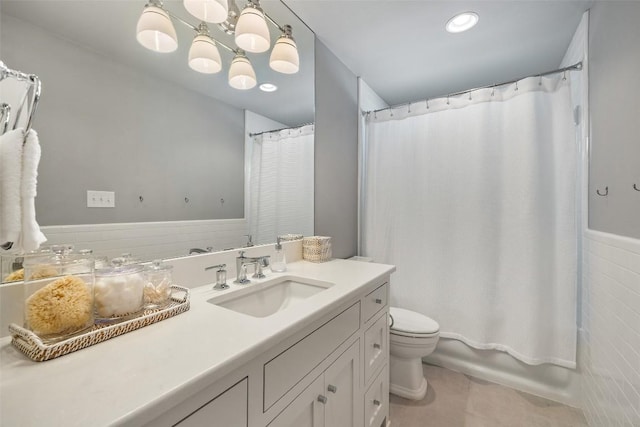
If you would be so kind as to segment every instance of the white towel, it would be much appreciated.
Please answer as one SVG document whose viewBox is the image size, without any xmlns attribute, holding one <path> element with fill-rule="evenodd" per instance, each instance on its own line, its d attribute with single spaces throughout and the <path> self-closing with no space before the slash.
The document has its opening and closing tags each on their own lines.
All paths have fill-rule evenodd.
<svg viewBox="0 0 640 427">
<path fill-rule="evenodd" d="M 22 160 L 24 136 L 24 129 L 17 129 L 8 132 L 0 136 L 0 245 L 10 242 L 17 242 L 20 236 L 21 226 L 21 190 Z"/>
<path fill-rule="evenodd" d="M 38 249 L 47 239 L 41 231 L 36 219 L 35 204 L 35 199 L 37 192 L 37 170 L 41 155 L 41 150 L 36 130 L 31 129 L 27 134 L 23 150 L 22 166 L 21 195 L 22 223 L 21 238 L 19 245 L 23 251 L 28 252 Z"/>
</svg>

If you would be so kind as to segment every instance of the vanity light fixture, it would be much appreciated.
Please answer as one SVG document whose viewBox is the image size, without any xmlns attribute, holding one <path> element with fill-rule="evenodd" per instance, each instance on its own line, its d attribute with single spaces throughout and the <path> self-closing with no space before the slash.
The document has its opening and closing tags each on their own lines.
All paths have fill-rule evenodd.
<svg viewBox="0 0 640 427">
<path fill-rule="evenodd" d="M 235 42 L 238 47 L 248 52 L 257 53 L 261 53 L 267 51 L 270 47 L 270 35 L 264 13 L 259 4 L 259 0 L 251 0 L 242 11 L 238 20 L 235 31 Z"/>
<path fill-rule="evenodd" d="M 288 25 L 281 26 L 262 10 L 258 0 L 250 0 L 238 17 L 235 0 L 183 0 L 184 7 L 191 14 L 202 21 L 198 26 L 193 25 L 165 9 L 162 0 L 148 0 L 138 21 L 137 28 L 137 40 L 143 47 L 157 52 L 166 53 L 176 51 L 178 43 L 173 20 L 180 22 L 196 32 L 189 51 L 188 63 L 191 68 L 201 73 L 212 74 L 222 70 L 222 61 L 218 48 L 221 47 L 234 54 L 229 71 L 229 85 L 237 89 L 244 90 L 252 88 L 256 85 L 257 79 L 252 65 L 245 52 L 260 53 L 268 51 L 271 43 L 267 20 L 282 32 L 273 47 L 269 63 L 272 70 L 286 74 L 293 74 L 299 71 L 299 56 L 296 43 L 292 36 L 292 27 Z M 231 47 L 211 37 L 207 23 L 218 23 L 222 31 L 233 35 L 237 47 Z"/>
<path fill-rule="evenodd" d="M 188 60 L 189 66 L 194 70 L 206 74 L 213 74 L 222 70 L 222 64 L 220 54 L 216 44 L 210 36 L 206 24 L 201 23 L 198 34 L 195 37 L 190 48 Z"/>
<path fill-rule="evenodd" d="M 446 30 L 451 33 L 458 33 L 466 31 L 472 28 L 478 23 L 479 19 L 479 15 L 474 12 L 465 12 L 456 15 L 449 20 L 446 25 Z"/>
<path fill-rule="evenodd" d="M 172 22 L 167 12 L 163 9 L 153 3 L 149 3 L 145 7 L 137 24 L 137 39 L 139 43 L 148 49 L 158 52 L 166 53 L 175 51 L 178 45 L 176 32 Z"/>
<path fill-rule="evenodd" d="M 273 92 L 277 90 L 277 86 L 271 83 L 264 83 L 259 86 L 260 90 L 264 91 L 265 92 Z"/>
<path fill-rule="evenodd" d="M 255 72 L 250 62 L 242 50 L 239 49 L 232 61 L 229 71 L 229 84 L 234 88 L 244 90 L 253 88 L 257 82 Z"/>
</svg>

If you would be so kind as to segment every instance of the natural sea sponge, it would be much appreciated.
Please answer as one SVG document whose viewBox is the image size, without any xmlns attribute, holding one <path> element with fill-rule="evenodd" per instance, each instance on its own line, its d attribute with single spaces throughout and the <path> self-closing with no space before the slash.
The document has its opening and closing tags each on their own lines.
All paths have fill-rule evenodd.
<svg viewBox="0 0 640 427">
<path fill-rule="evenodd" d="M 52 268 L 42 267 L 44 268 L 39 268 L 32 273 L 29 279 L 32 280 L 36 280 L 41 279 L 58 276 L 59 275 L 57 270 L 53 268 Z"/>
<path fill-rule="evenodd" d="M 20 269 L 11 273 L 4 278 L 4 282 L 11 282 L 24 280 L 24 269 Z"/>
<path fill-rule="evenodd" d="M 90 289 L 84 281 L 78 277 L 72 276 L 65 276 L 50 283 L 30 296 L 26 301 L 26 307 L 25 314 L 27 323 L 32 331 L 39 335 L 48 335 L 66 333 L 71 333 L 89 326 L 92 319 L 93 301 Z"/>
</svg>

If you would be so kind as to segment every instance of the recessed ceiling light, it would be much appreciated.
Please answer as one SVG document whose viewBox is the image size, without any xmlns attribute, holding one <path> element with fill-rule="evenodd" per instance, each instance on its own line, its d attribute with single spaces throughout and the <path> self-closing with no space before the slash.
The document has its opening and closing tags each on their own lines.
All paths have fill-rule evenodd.
<svg viewBox="0 0 640 427">
<path fill-rule="evenodd" d="M 473 12 L 465 12 L 457 15 L 453 17 L 447 22 L 446 26 L 446 30 L 451 33 L 457 33 L 469 30 L 471 28 L 477 24 L 479 17 L 477 13 Z"/>
<path fill-rule="evenodd" d="M 259 87 L 262 91 L 267 92 L 273 92 L 277 90 L 277 86 L 273 84 L 269 83 L 264 83 L 259 86 Z"/>
</svg>

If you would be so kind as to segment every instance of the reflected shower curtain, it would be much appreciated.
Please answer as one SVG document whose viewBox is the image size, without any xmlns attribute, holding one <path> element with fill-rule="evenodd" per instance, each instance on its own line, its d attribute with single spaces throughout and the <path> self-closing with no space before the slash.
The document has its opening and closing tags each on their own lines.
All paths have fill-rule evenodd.
<svg viewBox="0 0 640 427">
<path fill-rule="evenodd" d="M 275 242 L 278 235 L 291 234 L 313 235 L 314 219 L 314 141 L 313 124 L 301 127 L 262 134 L 254 137 L 249 177 L 249 228 L 256 244 Z"/>
<path fill-rule="evenodd" d="M 577 276 L 576 219 L 576 168 L 578 158 L 568 79 L 558 76 L 546 78 L 529 78 L 501 88 L 479 90 L 459 96 L 440 99 L 368 115 L 366 129 L 362 254 L 396 266 L 391 288 L 392 304 L 419 312 L 440 322 L 441 336 L 460 340 L 475 348 L 502 350 L 529 364 L 552 363 L 575 369 L 576 343 L 576 284 Z"/>
</svg>

